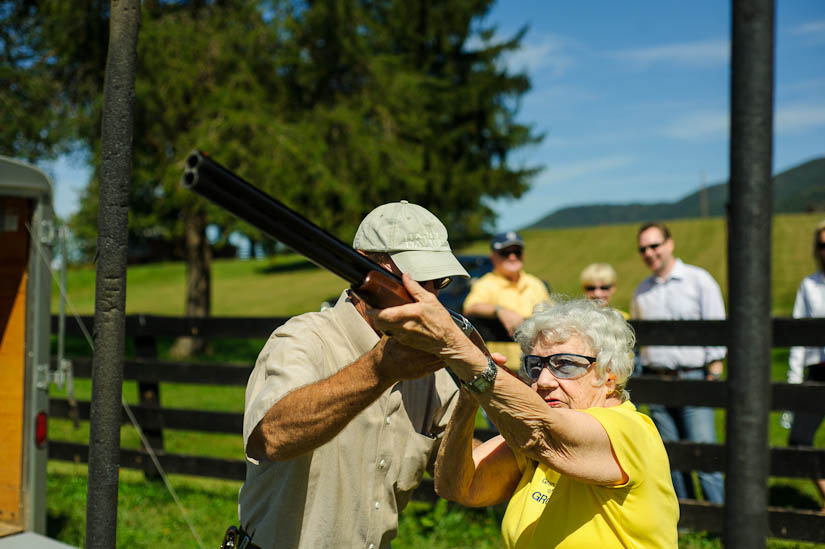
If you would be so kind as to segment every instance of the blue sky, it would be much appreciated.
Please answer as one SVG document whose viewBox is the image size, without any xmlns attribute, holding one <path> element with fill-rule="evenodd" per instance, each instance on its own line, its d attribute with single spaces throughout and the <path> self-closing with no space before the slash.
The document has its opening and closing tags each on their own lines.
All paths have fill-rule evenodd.
<svg viewBox="0 0 825 549">
<path fill-rule="evenodd" d="M 522 98 L 519 119 L 546 136 L 542 144 L 514 153 L 511 163 L 545 167 L 521 199 L 491 203 L 499 215 L 498 230 L 520 228 L 557 209 L 574 204 L 672 201 L 696 190 L 703 183 L 712 184 L 728 179 L 730 3 L 722 0 L 667 1 L 637 0 L 631 3 L 594 0 L 587 2 L 509 0 L 497 3 L 483 24 L 496 26 L 499 37 L 511 37 L 522 25 L 530 26 L 519 51 L 505 61 L 512 70 L 526 70 L 532 79 L 532 90 Z M 780 171 L 825 154 L 825 0 L 777 0 L 776 33 L 774 172 Z M 49 170 L 55 178 L 57 212 L 64 217 L 76 209 L 76 196 L 89 175 L 81 161 L 63 158 Z"/>
<path fill-rule="evenodd" d="M 728 175 L 729 69 L 731 2 L 698 0 L 690 2 L 637 0 L 629 3 L 608 1 L 574 2 L 521 1 L 500 3 L 487 18 L 506 37 L 527 23 L 530 29 L 522 43 L 524 49 L 508 60 L 510 68 L 528 70 L 534 87 L 523 99 L 519 119 L 546 135 L 541 145 L 515 155 L 517 161 L 545 167 L 534 181 L 532 190 L 519 200 L 495 202 L 500 229 L 519 228 L 563 206 L 591 203 L 651 202 L 677 199 L 698 189 L 703 180 L 708 184 L 725 181 Z M 825 153 L 825 1 L 777 0 L 776 31 L 774 172 L 778 172 Z"/>
</svg>

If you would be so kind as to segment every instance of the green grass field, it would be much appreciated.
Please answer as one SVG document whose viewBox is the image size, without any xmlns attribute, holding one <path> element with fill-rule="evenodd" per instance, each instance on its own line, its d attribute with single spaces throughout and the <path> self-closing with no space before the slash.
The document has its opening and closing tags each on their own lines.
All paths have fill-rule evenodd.
<svg viewBox="0 0 825 549">
<path fill-rule="evenodd" d="M 216 261 L 213 266 L 213 313 L 217 316 L 287 316 L 318 309 L 321 302 L 338 295 L 345 283 L 296 256 L 288 256 L 264 261 Z M 612 263 L 620 278 L 614 305 L 627 310 L 633 289 L 648 274 L 635 249 L 635 225 L 526 232 L 526 269 L 550 282 L 554 290 L 573 295 L 579 292 L 578 275 L 582 268 L 594 260 Z M 145 481 L 141 472 L 122 470 L 118 512 L 118 547 L 198 546 L 170 495 L 159 481 Z M 442 501 L 434 505 L 414 501 L 402 514 L 395 548 L 500 547 L 501 509 L 468 510 Z M 789 316 L 797 284 L 814 269 L 810 251 L 810 230 L 820 217 L 816 215 L 779 216 L 774 223 L 772 309 L 775 316 Z M 205 547 L 216 547 L 225 527 L 237 520 L 237 493 L 240 483 L 174 475 L 172 481 Z M 69 544 L 84 545 L 86 468 L 80 464 L 49 462 L 49 534 Z M 127 313 L 182 315 L 184 307 L 185 275 L 182 263 L 130 267 L 128 272 Z M 717 278 L 727 299 L 726 233 L 721 219 L 679 221 L 671 224 L 677 255 L 710 271 Z M 198 408 L 238 412 L 243 411 L 243 388 L 164 383 L 161 388 L 161 404 L 165 407 Z M 166 430 L 164 436 L 166 451 L 242 459 L 241 436 Z M 810 481 L 797 479 L 771 479 L 771 504 L 818 510 L 823 504 Z M 70 269 L 67 286 L 72 311 L 82 314 L 94 313 L 94 270 L 91 266 Z M 212 354 L 203 359 L 252 364 L 263 341 L 212 341 Z M 77 429 L 67 420 L 52 419 L 49 426 L 51 439 L 88 442 L 88 423 L 83 421 Z M 718 538 L 694 532 L 680 537 L 680 548 L 721 547 Z M 787 349 L 775 349 L 773 355 L 773 379 L 784 380 L 787 362 Z M 778 413 L 771 413 L 770 444 L 784 445 L 788 434 L 779 424 Z M 123 427 L 121 441 L 124 447 L 137 448 L 140 442 L 133 428 Z M 75 397 L 86 401 L 92 394 L 89 380 L 76 380 Z M 129 403 L 138 403 L 136 384 L 125 382 L 123 396 Z M 88 354 L 85 341 L 69 341 L 69 354 Z M 478 242 L 460 251 L 466 253 L 487 253 L 487 243 Z M 773 541 L 770 547 L 810 547 L 814 545 Z M 717 411 L 718 432 L 724 436 L 724 411 Z M 172 341 L 161 341 L 160 352 L 164 355 Z M 825 431 L 817 434 L 817 445 L 825 445 Z M 55 288 L 52 310 L 57 311 L 57 293 Z M 62 396 L 63 392 L 53 389 L 52 396 Z"/>
<path fill-rule="evenodd" d="M 215 316 L 289 316 L 316 309 L 322 301 L 338 294 L 344 286 L 340 279 L 295 255 L 263 260 L 218 260 L 213 263 L 212 311 Z M 526 243 L 525 269 L 548 281 L 556 291 L 576 296 L 580 291 L 579 274 L 588 263 L 599 261 L 612 264 L 618 273 L 619 284 L 613 302 L 617 308 L 627 310 L 635 286 L 649 274 L 639 257 L 636 248 L 636 225 L 611 226 L 549 230 L 534 230 L 523 232 Z M 772 308 L 774 316 L 790 316 L 795 292 L 802 278 L 815 270 L 811 250 L 811 230 L 822 214 L 777 215 L 773 228 L 772 265 Z M 128 270 L 127 297 L 127 313 L 182 315 L 184 310 L 185 274 L 182 262 L 133 266 Z M 727 231 L 722 218 L 681 220 L 669 223 L 676 245 L 675 254 L 685 261 L 706 268 L 718 280 L 727 301 Z M 94 266 L 70 268 L 67 284 L 69 298 L 78 314 L 92 314 L 94 310 Z M 476 242 L 457 253 L 488 253 L 487 242 Z M 52 310 L 57 311 L 58 292 L 55 285 Z"/>
</svg>

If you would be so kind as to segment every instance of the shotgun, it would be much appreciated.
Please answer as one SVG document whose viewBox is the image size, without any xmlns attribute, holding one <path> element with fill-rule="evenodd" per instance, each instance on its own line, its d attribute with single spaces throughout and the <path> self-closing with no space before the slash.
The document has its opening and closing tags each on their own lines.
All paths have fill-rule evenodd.
<svg viewBox="0 0 825 549">
<path fill-rule="evenodd" d="M 195 150 L 186 158 L 183 185 L 304 256 L 317 265 L 335 274 L 350 283 L 352 290 L 374 308 L 385 308 L 413 302 L 400 278 L 355 250 L 337 238 L 213 160 L 205 153 Z M 489 352 L 479 333 L 465 317 L 447 309 L 454 321 L 474 344 L 489 356 Z"/>
</svg>

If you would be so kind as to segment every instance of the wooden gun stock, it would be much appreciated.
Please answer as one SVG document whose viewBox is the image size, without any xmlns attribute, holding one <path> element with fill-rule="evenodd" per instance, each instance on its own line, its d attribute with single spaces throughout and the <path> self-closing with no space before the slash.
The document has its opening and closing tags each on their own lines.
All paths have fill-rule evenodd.
<svg viewBox="0 0 825 549">
<path fill-rule="evenodd" d="M 361 285 L 357 287 L 352 286 L 353 290 L 368 303 L 374 307 L 380 308 L 384 308 L 401 305 L 414 302 L 412 298 L 406 290 L 403 285 L 399 286 L 396 280 L 389 277 L 383 272 L 375 270 L 368 272 Z"/>
</svg>

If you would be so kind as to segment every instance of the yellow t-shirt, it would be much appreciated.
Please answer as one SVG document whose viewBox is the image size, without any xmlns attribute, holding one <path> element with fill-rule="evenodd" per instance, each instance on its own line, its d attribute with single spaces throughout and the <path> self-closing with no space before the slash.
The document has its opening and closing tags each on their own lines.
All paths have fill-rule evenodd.
<svg viewBox="0 0 825 549">
<path fill-rule="evenodd" d="M 522 271 L 517 282 L 513 283 L 508 279 L 494 272 L 488 273 L 483 276 L 474 283 L 463 305 L 465 312 L 469 305 L 477 303 L 487 303 L 512 310 L 526 318 L 531 316 L 534 306 L 539 303 L 551 299 L 543 282 L 538 278 Z"/>
<path fill-rule="evenodd" d="M 502 533 L 506 547 L 514 549 L 563 548 L 677 548 L 678 502 L 672 485 L 669 462 L 663 443 L 650 418 L 638 412 L 632 403 L 626 402 L 618 406 L 606 408 L 597 407 L 583 410 L 597 419 L 606 430 L 619 463 L 630 479 L 626 484 L 612 486 L 601 486 L 583 483 L 562 475 L 546 466 L 515 452 L 522 476 L 503 518 Z"/>
</svg>

